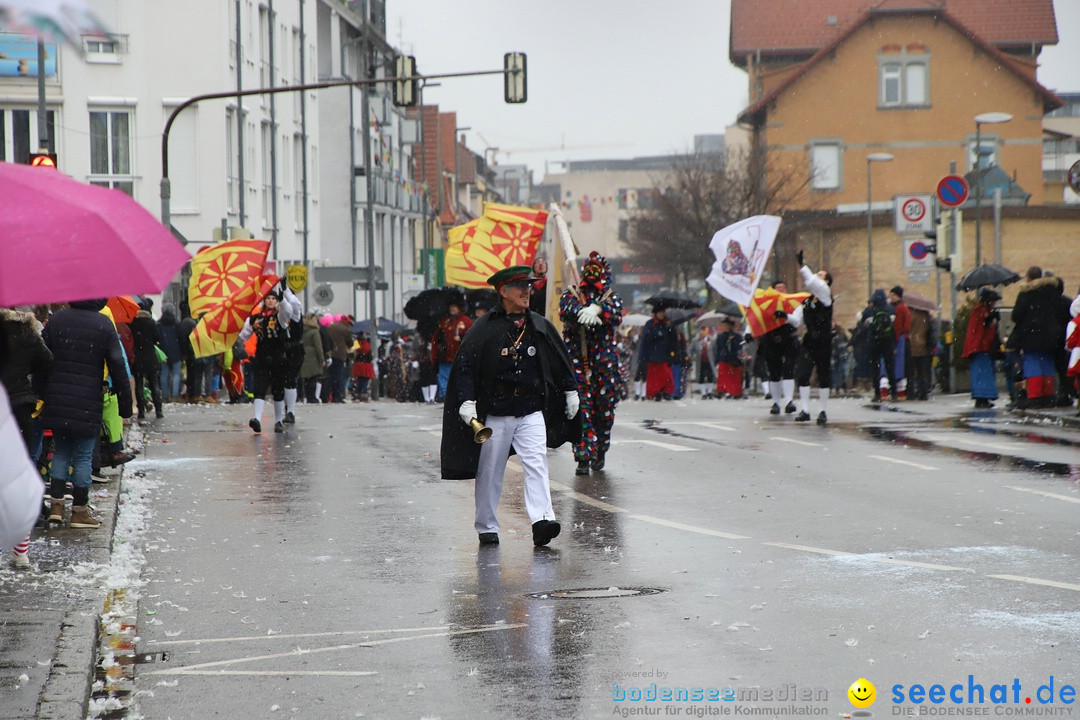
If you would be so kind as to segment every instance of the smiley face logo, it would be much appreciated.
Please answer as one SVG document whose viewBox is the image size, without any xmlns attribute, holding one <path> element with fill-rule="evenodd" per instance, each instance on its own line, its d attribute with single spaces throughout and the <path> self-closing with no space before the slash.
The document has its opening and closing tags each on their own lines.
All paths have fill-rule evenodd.
<svg viewBox="0 0 1080 720">
<path fill-rule="evenodd" d="M 874 685 L 864 678 L 860 678 L 849 687 L 848 692 L 849 699 L 853 706 L 860 708 L 866 708 L 872 705 L 876 698 L 876 689 Z"/>
</svg>

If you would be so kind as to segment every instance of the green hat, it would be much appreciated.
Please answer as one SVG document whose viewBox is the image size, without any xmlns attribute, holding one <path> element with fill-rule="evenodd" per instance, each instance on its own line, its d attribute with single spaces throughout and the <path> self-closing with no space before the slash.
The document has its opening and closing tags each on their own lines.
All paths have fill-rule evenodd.
<svg viewBox="0 0 1080 720">
<path fill-rule="evenodd" d="M 508 267 L 493 274 L 487 281 L 490 285 L 494 286 L 496 290 L 508 283 L 524 282 L 531 283 L 535 282 L 540 279 L 532 275 L 532 268 L 526 264 Z"/>
</svg>

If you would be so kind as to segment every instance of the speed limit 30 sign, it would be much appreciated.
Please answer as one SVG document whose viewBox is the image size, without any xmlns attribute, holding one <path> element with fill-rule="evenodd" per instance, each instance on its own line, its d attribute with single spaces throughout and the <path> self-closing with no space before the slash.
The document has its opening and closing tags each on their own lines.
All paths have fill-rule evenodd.
<svg viewBox="0 0 1080 720">
<path fill-rule="evenodd" d="M 925 194 L 917 195 L 898 195 L 894 197 L 894 223 L 896 232 L 901 234 L 926 232 L 933 229 L 932 204 L 932 195 Z"/>
</svg>

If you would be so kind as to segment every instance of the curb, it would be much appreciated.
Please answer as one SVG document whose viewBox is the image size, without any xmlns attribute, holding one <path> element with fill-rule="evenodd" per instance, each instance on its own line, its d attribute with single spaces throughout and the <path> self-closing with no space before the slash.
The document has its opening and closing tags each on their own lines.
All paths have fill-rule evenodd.
<svg viewBox="0 0 1080 720">
<path fill-rule="evenodd" d="M 97 665 L 100 619 L 107 596 L 103 590 L 87 602 L 85 608 L 68 610 L 60 621 L 56 643 L 47 678 L 38 700 L 37 718 L 47 720 L 83 720 L 89 716 L 88 711 Z M 123 491 L 124 472 L 122 468 L 115 482 L 115 488 L 110 488 L 109 499 L 100 509 L 99 517 L 103 525 L 97 530 L 107 537 L 107 542 L 95 543 L 91 558 L 93 562 L 108 564 L 112 551 L 120 496 Z"/>
</svg>

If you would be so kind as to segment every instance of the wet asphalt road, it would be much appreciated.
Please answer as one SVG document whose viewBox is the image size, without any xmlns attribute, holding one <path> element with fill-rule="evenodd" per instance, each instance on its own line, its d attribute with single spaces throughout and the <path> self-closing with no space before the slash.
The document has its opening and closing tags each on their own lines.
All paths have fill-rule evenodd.
<svg viewBox="0 0 1080 720">
<path fill-rule="evenodd" d="M 851 713 L 846 687 L 863 676 L 878 686 L 877 716 L 896 714 L 890 695 L 895 684 L 1011 683 L 1016 677 L 1030 694 L 1054 675 L 1056 684 L 1080 684 L 1080 590 L 1076 518 L 1080 430 L 991 412 L 971 418 L 968 400 L 948 397 L 881 411 L 855 400 L 831 400 L 828 428 L 770 417 L 762 400 L 622 404 L 606 471 L 576 478 L 568 448 L 551 454 L 554 505 L 564 530 L 549 548 L 534 549 L 522 504 L 520 471 L 512 461 L 500 509 L 502 545 L 478 549 L 472 529 L 472 483 L 438 480 L 439 408 L 391 403 L 301 408 L 294 430 L 255 436 L 246 427 L 247 407 L 174 407 L 162 423 L 149 426 L 145 453 L 127 467 L 124 484 L 134 499 L 125 509 L 145 526 L 130 535 L 139 549 L 124 611 L 107 616 L 102 655 L 134 644 L 141 662 L 125 670 L 114 715 L 153 718 L 465 718 L 595 718 L 633 709 L 686 716 L 750 707 L 772 707 L 770 716 Z M 634 702 L 656 684 L 656 689 L 703 688 L 701 702 Z M 708 701 L 708 690 L 726 688 L 744 700 Z"/>
</svg>

